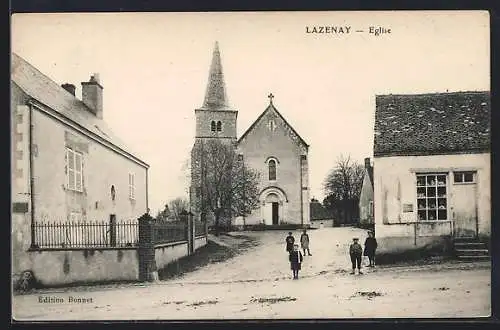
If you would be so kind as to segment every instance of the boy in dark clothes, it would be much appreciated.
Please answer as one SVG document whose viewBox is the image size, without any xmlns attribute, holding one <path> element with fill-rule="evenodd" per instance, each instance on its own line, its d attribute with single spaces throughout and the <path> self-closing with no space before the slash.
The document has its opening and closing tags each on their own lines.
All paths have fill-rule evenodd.
<svg viewBox="0 0 500 330">
<path fill-rule="evenodd" d="M 369 257 L 369 266 L 367 267 L 374 267 L 375 265 L 375 253 L 377 246 L 377 242 L 372 231 L 368 231 L 368 238 L 366 238 L 364 246 L 364 255 Z"/>
<path fill-rule="evenodd" d="M 295 244 L 292 251 L 291 251 L 289 255 L 289 259 L 293 273 L 293 279 L 298 279 L 298 275 L 299 271 L 301 268 L 301 264 L 303 260 L 303 258 L 302 254 L 299 250 L 299 248 L 298 244 Z"/>
<path fill-rule="evenodd" d="M 290 253 L 293 251 L 294 247 L 295 240 L 293 236 L 292 237 L 292 232 L 289 232 L 288 235 L 285 240 L 286 244 L 286 251 Z"/>
<path fill-rule="evenodd" d="M 358 241 L 360 240 L 357 238 L 353 238 L 353 242 L 350 246 L 349 252 L 352 264 L 352 270 L 351 274 L 355 274 L 355 269 L 358 268 L 358 272 L 359 274 L 363 274 L 361 271 L 361 262 L 363 251 L 363 250 L 361 246 Z"/>
</svg>

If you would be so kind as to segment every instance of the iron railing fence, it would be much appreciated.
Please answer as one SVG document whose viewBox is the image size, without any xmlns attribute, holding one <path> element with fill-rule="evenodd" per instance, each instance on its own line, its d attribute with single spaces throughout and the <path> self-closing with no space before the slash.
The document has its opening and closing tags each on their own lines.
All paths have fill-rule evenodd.
<svg viewBox="0 0 500 330">
<path fill-rule="evenodd" d="M 128 221 L 119 221 L 112 223 L 108 221 L 66 222 L 53 222 L 49 221 L 45 222 L 36 222 L 33 224 L 34 238 L 33 247 L 40 248 L 96 248 L 119 247 L 133 247 L 138 245 L 138 224 L 137 220 L 130 220 Z"/>
<path fill-rule="evenodd" d="M 184 221 L 172 221 L 168 222 L 153 222 L 152 239 L 152 244 L 161 244 L 170 243 L 188 240 L 188 232 L 187 223 Z"/>
<path fill-rule="evenodd" d="M 205 223 L 204 223 L 200 221 L 194 221 L 194 228 L 195 236 L 201 236 L 206 235 L 207 228 Z"/>
</svg>

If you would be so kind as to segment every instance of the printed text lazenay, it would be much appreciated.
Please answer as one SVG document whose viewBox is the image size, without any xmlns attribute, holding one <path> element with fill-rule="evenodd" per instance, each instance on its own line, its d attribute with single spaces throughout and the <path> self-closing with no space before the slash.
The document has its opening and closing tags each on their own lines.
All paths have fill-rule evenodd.
<svg viewBox="0 0 500 330">
<path fill-rule="evenodd" d="M 363 33 L 367 32 L 367 33 L 372 35 L 377 36 L 384 34 L 388 34 L 392 33 L 391 28 L 380 26 L 369 26 L 368 29 L 354 29 L 349 25 L 331 25 L 327 26 L 325 25 L 319 26 L 305 26 L 305 34 L 334 34 L 339 35 L 350 34 L 354 32 L 359 33 Z"/>
</svg>

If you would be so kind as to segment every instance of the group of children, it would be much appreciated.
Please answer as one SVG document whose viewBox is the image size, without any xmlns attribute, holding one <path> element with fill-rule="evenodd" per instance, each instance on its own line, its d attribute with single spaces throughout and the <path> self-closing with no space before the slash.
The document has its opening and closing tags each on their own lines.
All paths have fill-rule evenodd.
<svg viewBox="0 0 500 330">
<path fill-rule="evenodd" d="M 350 256 L 352 265 L 352 270 L 351 274 L 355 274 L 356 267 L 358 270 L 358 274 L 363 274 L 361 270 L 362 256 L 367 256 L 369 260 L 369 264 L 368 267 L 375 267 L 375 253 L 377 246 L 377 242 L 374 236 L 374 232 L 369 230 L 368 235 L 365 241 L 365 246 L 364 251 L 360 243 L 358 238 L 353 238 L 353 242 L 350 246 L 349 251 Z"/>
<path fill-rule="evenodd" d="M 369 261 L 368 267 L 375 267 L 375 252 L 377 248 L 377 242 L 374 236 L 374 232 L 369 230 L 368 235 L 365 241 L 364 248 L 359 244 L 359 238 L 353 238 L 353 243 L 350 245 L 349 250 L 352 266 L 352 270 L 351 274 L 355 274 L 355 270 L 358 269 L 358 274 L 363 274 L 361 271 L 361 264 L 363 255 L 368 257 Z M 292 232 L 289 232 L 285 240 L 286 244 L 286 250 L 289 254 L 289 259 L 294 280 L 298 278 L 298 274 L 301 269 L 301 264 L 303 261 L 303 255 L 299 249 L 299 245 L 295 243 L 295 239 L 292 234 Z M 304 230 L 300 239 L 302 249 L 305 256 L 307 250 L 308 256 L 312 256 L 309 249 L 309 237 L 305 229 Z"/>
<path fill-rule="evenodd" d="M 299 249 L 299 245 L 295 243 L 295 239 L 292 234 L 292 232 L 289 232 L 285 240 L 286 242 L 286 250 L 289 254 L 289 260 L 291 265 L 291 269 L 293 273 L 293 280 L 298 279 L 298 273 L 301 268 L 301 264 L 303 260 L 303 256 Z M 310 252 L 309 245 L 309 237 L 305 229 L 304 230 L 300 238 L 301 246 L 304 252 L 305 256 L 307 250 L 308 256 L 313 256 Z"/>
</svg>

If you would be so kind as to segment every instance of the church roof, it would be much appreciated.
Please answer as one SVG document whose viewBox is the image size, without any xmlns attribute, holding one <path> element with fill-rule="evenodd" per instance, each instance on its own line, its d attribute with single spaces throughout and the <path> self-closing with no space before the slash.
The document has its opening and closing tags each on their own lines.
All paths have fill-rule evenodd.
<svg viewBox="0 0 500 330">
<path fill-rule="evenodd" d="M 227 95 L 222 66 L 220 53 L 218 43 L 216 40 L 213 53 L 212 60 L 210 68 L 205 97 L 203 105 L 200 109 L 203 110 L 226 110 L 230 108 Z"/>
<path fill-rule="evenodd" d="M 30 97 L 40 103 L 50 108 L 54 111 L 88 131 L 113 145 L 129 156 L 147 167 L 150 167 L 127 147 L 111 130 L 105 121 L 96 117 L 86 105 L 54 81 L 45 75 L 17 54 L 12 53 L 11 60 L 11 81 Z"/>
<path fill-rule="evenodd" d="M 490 114 L 491 110 L 490 91 L 475 91 L 473 92 L 460 92 L 438 93 L 407 95 L 377 95 L 376 100 L 374 150 L 374 156 L 397 155 L 442 154 L 472 152 L 482 152 L 490 150 Z"/>
<path fill-rule="evenodd" d="M 239 137 L 238 143 L 240 142 L 248 135 L 261 119 L 268 111 L 274 111 L 282 120 L 285 124 L 300 141 L 306 148 L 309 148 L 309 143 L 308 145 L 305 141 L 296 131 L 286 120 L 277 109 L 276 109 L 271 101 L 269 105 L 252 124 L 244 133 L 240 138 Z"/>
</svg>

